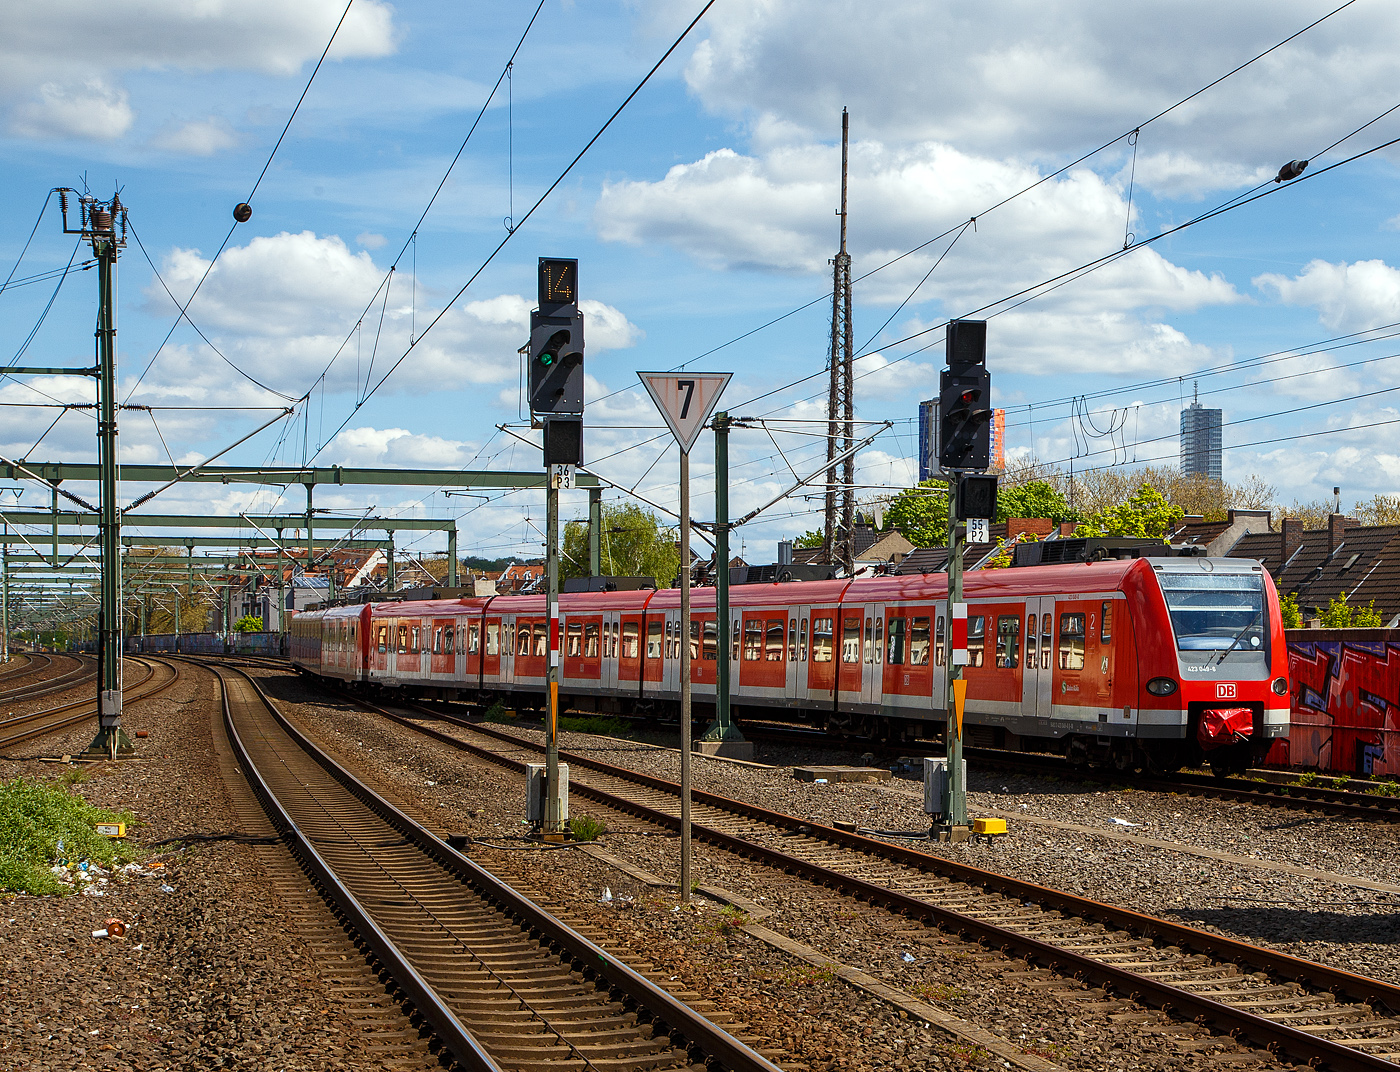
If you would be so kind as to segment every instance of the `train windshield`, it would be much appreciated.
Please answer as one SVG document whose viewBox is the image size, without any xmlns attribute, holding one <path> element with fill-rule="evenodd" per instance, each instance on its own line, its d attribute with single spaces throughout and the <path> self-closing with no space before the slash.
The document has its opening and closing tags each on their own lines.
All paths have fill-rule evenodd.
<svg viewBox="0 0 1400 1072">
<path fill-rule="evenodd" d="M 1262 574 L 1251 572 L 1172 573 L 1163 571 L 1157 574 L 1167 604 L 1179 651 L 1185 652 L 1258 653 L 1265 649 L 1267 637 Z"/>
</svg>

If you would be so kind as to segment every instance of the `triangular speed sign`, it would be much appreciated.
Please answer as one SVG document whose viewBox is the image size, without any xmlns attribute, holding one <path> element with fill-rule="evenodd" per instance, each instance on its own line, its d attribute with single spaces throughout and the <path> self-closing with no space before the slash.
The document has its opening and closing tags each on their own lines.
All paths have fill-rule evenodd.
<svg viewBox="0 0 1400 1072">
<path fill-rule="evenodd" d="M 682 453 L 689 453 L 732 375 L 731 373 L 639 372 L 639 376 L 679 444 Z"/>
</svg>

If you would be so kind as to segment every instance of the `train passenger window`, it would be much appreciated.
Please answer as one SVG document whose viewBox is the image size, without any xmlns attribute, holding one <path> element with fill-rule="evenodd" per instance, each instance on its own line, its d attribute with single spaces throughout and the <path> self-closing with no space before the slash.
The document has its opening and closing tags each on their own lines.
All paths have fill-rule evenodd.
<svg viewBox="0 0 1400 1072">
<path fill-rule="evenodd" d="M 548 655 L 548 634 L 546 622 L 538 622 L 533 626 L 532 633 L 534 639 L 533 656 L 540 659 Z"/>
<path fill-rule="evenodd" d="M 1026 660 L 1025 664 L 1028 669 L 1034 669 L 1038 666 L 1037 643 L 1037 616 L 1032 614 L 1027 616 L 1026 627 Z"/>
<path fill-rule="evenodd" d="M 1017 667 L 1019 659 L 1019 629 L 1020 623 L 1018 614 L 1009 616 L 999 616 L 997 620 L 996 667 L 1004 669 L 1013 669 Z"/>
<path fill-rule="evenodd" d="M 702 654 L 705 661 L 718 661 L 718 639 L 717 622 L 713 620 L 705 620 L 703 624 Z"/>
<path fill-rule="evenodd" d="M 406 653 L 408 649 L 408 627 L 405 625 L 400 625 L 398 629 L 398 653 Z"/>
<path fill-rule="evenodd" d="M 985 616 L 977 615 L 968 615 L 968 667 L 982 667 L 984 660 L 985 636 Z"/>
<path fill-rule="evenodd" d="M 639 623 L 632 621 L 623 624 L 622 635 L 622 658 L 633 660 L 639 658 L 640 644 L 640 628 Z"/>
<path fill-rule="evenodd" d="M 731 635 L 731 661 L 736 662 L 739 660 L 739 654 L 742 624 L 740 619 L 734 619 Z"/>
<path fill-rule="evenodd" d="M 517 638 L 519 646 L 516 650 L 519 656 L 526 657 L 530 655 L 532 650 L 533 631 L 531 623 L 521 623 L 517 630 Z"/>
<path fill-rule="evenodd" d="M 648 659 L 661 659 L 663 651 L 663 637 L 662 633 L 663 623 L 659 620 L 653 620 L 647 622 L 647 649 L 646 654 Z"/>
<path fill-rule="evenodd" d="M 774 662 L 783 662 L 784 642 L 784 619 L 777 620 L 768 620 L 766 624 L 765 661 Z"/>
<path fill-rule="evenodd" d="M 581 623 L 574 622 L 566 624 L 566 646 L 565 653 L 567 657 L 578 657 L 581 652 L 582 628 Z"/>
<path fill-rule="evenodd" d="M 892 665 L 903 665 L 905 661 L 905 641 L 906 619 L 902 617 L 890 617 L 888 625 L 887 636 L 888 640 L 887 653 L 887 664 Z"/>
<path fill-rule="evenodd" d="M 804 617 L 801 621 L 800 625 L 799 644 L 799 657 L 800 661 L 806 661 L 808 652 L 807 646 L 808 624 L 808 619 Z"/>
<path fill-rule="evenodd" d="M 448 624 L 443 631 L 443 650 L 445 654 L 453 654 L 454 650 L 454 627 Z"/>
<path fill-rule="evenodd" d="M 924 666 L 929 665 L 930 643 L 930 618 L 921 616 L 910 619 L 909 640 L 909 665 Z"/>
<path fill-rule="evenodd" d="M 935 639 L 935 647 L 936 665 L 941 666 L 945 664 L 945 616 L 939 615 L 936 620 Z"/>
<path fill-rule="evenodd" d="M 420 628 L 415 626 L 411 629 L 410 652 L 417 653 L 421 650 L 420 643 Z"/>
<path fill-rule="evenodd" d="M 874 645 L 872 637 L 872 619 L 866 616 L 864 630 L 864 662 L 871 663 L 874 661 Z"/>
<path fill-rule="evenodd" d="M 692 618 L 690 625 L 690 634 L 689 638 L 690 654 L 690 658 L 693 662 L 700 659 L 700 636 L 701 624 L 699 620 Z"/>
<path fill-rule="evenodd" d="M 842 655 L 842 662 L 847 663 L 859 663 L 861 659 L 861 629 L 862 617 L 850 615 L 843 618 Z"/>
<path fill-rule="evenodd" d="M 874 621 L 874 662 L 878 665 L 882 663 L 883 655 L 884 618 L 877 616 Z"/>
<path fill-rule="evenodd" d="M 432 652 L 435 654 L 440 654 L 442 645 L 442 631 L 441 627 L 435 627 L 432 636 Z"/>
<path fill-rule="evenodd" d="M 1082 669 L 1085 664 L 1085 618 L 1083 614 L 1061 614 L 1060 621 L 1059 664 L 1061 669 L 1072 670 Z"/>
<path fill-rule="evenodd" d="M 488 656 L 498 655 L 500 650 L 499 637 L 499 623 L 489 623 L 486 627 L 486 649 L 485 654 Z"/>
<path fill-rule="evenodd" d="M 797 623 L 795 619 L 790 619 L 788 627 L 788 655 L 789 661 L 797 662 L 797 650 L 798 638 Z"/>
<path fill-rule="evenodd" d="M 761 620 L 755 619 L 749 619 L 743 623 L 744 627 L 743 642 L 743 657 L 745 661 L 757 661 L 761 658 L 763 638 L 763 624 Z"/>
<path fill-rule="evenodd" d="M 1111 642 L 1112 630 L 1112 602 L 1103 602 L 1101 605 L 1100 638 L 1101 643 L 1107 644 Z"/>
<path fill-rule="evenodd" d="M 813 617 L 812 622 L 812 662 L 833 662 L 833 639 L 834 619 L 829 617 Z"/>
<path fill-rule="evenodd" d="M 584 623 L 584 658 L 595 659 L 600 657 L 600 628 L 598 623 Z"/>
<path fill-rule="evenodd" d="M 478 654 L 480 647 L 480 632 L 478 624 L 471 624 L 468 628 L 468 654 L 473 655 Z"/>
</svg>

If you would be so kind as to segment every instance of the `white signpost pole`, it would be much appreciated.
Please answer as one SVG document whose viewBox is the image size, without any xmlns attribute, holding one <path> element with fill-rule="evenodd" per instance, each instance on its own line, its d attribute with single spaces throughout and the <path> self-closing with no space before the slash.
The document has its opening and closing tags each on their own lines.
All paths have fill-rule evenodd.
<svg viewBox="0 0 1400 1072">
<path fill-rule="evenodd" d="M 690 495 L 689 452 L 732 374 L 692 373 L 656 373 L 640 372 L 639 376 L 676 438 L 680 453 L 679 513 L 680 517 L 680 643 L 681 647 L 680 672 L 681 851 L 680 872 L 680 898 L 683 903 L 690 901 L 692 880 L 691 821 L 691 780 L 692 722 L 691 645 L 692 629 L 690 595 Z M 703 630 L 699 630 L 699 655 L 703 658 Z"/>
</svg>

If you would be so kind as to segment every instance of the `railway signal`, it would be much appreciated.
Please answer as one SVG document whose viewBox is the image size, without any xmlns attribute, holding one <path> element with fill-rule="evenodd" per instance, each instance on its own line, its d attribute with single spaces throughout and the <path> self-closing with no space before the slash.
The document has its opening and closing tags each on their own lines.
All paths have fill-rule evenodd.
<svg viewBox="0 0 1400 1072">
<path fill-rule="evenodd" d="M 941 373 L 939 407 L 939 463 L 946 470 L 984 469 L 989 465 L 993 413 L 991 406 L 990 376 L 985 365 L 986 321 L 955 320 L 949 323 L 946 333 L 947 368 Z"/>
</svg>

